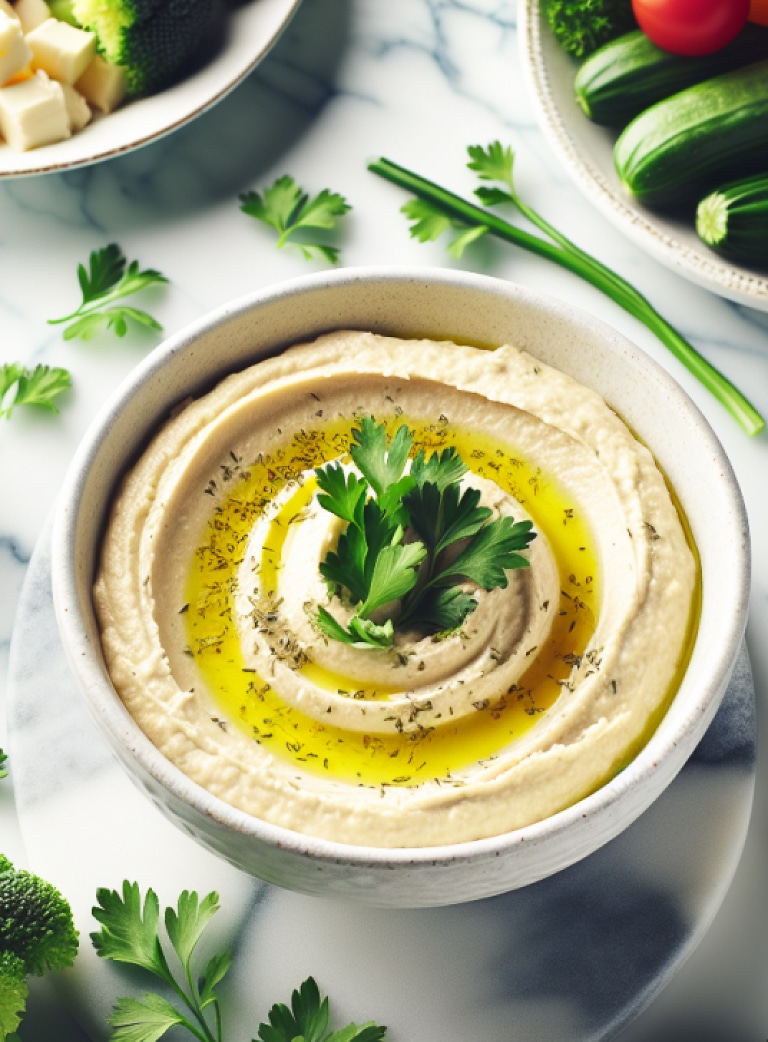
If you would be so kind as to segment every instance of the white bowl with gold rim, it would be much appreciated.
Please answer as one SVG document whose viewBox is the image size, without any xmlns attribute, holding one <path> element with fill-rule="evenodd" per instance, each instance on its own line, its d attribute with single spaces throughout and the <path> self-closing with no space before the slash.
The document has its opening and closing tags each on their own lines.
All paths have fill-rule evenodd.
<svg viewBox="0 0 768 1042">
<path fill-rule="evenodd" d="M 245 870 L 274 883 L 308 893 L 335 895 L 378 905 L 412 907 L 449 904 L 491 896 L 544 878 L 594 851 L 636 819 L 676 776 L 711 721 L 727 686 L 745 628 L 749 580 L 749 541 L 743 501 L 726 456 L 706 421 L 674 381 L 629 341 L 597 320 L 555 300 L 488 277 L 448 271 L 355 269 L 299 278 L 233 302 L 171 338 L 139 366 L 92 425 L 73 462 L 57 509 L 53 539 L 54 600 L 65 649 L 87 704 L 129 775 L 170 819 L 204 845 Z M 657 728 L 631 762 L 596 791 L 543 820 L 491 837 L 439 845 L 384 847 L 307 836 L 242 812 L 192 781 L 158 751 L 133 720 L 116 694 L 105 665 L 92 590 L 107 515 L 117 482 L 167 416 L 184 400 L 199 395 L 230 373 L 328 330 L 357 329 L 404 337 L 419 336 L 488 345 L 511 342 L 597 391 L 651 450 L 677 497 L 699 555 L 702 594 L 697 637 L 676 693 Z"/>
</svg>

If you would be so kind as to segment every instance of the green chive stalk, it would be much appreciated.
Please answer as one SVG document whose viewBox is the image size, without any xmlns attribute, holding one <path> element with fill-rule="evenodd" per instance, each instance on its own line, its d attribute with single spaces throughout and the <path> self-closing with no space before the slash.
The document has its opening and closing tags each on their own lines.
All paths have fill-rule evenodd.
<svg viewBox="0 0 768 1042">
<path fill-rule="evenodd" d="M 549 238 L 545 239 L 519 228 L 485 208 L 470 202 L 427 179 L 383 157 L 368 163 L 369 170 L 435 206 L 448 217 L 470 227 L 479 227 L 498 238 L 536 254 L 561 266 L 590 283 L 644 324 L 726 409 L 748 435 L 756 435 L 765 428 L 765 419 L 737 388 L 660 315 L 645 297 L 628 282 L 578 247 L 520 199 L 510 180 L 507 185 L 508 197 L 523 216 Z"/>
</svg>

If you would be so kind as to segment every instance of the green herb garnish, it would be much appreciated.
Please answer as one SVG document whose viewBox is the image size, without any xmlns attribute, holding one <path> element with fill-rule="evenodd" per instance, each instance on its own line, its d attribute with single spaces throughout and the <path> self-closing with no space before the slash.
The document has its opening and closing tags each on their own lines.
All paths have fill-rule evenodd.
<svg viewBox="0 0 768 1042">
<path fill-rule="evenodd" d="M 337 263 L 341 249 L 314 238 L 302 239 L 308 232 L 329 231 L 335 229 L 337 220 L 352 208 L 342 195 L 324 189 L 316 197 L 310 197 L 288 174 L 279 178 L 261 194 L 253 190 L 240 195 L 241 211 L 273 227 L 278 233 L 277 247 L 281 248 L 290 243 L 298 247 L 307 260 L 319 255 L 331 263 Z"/>
<path fill-rule="evenodd" d="M 0 417 L 10 418 L 13 411 L 17 406 L 35 406 L 54 413 L 59 412 L 54 400 L 71 386 L 71 375 L 66 369 L 39 364 L 31 370 L 18 363 L 5 363 L 0 370 Z"/>
<path fill-rule="evenodd" d="M 3 778 L 7 776 L 8 772 L 6 765 L 7 761 L 7 756 L 1 748 L 0 751 L 0 778 Z"/>
<path fill-rule="evenodd" d="M 91 935 L 97 954 L 106 959 L 139 967 L 161 981 L 167 995 L 150 992 L 139 999 L 121 997 L 107 1020 L 113 1028 L 112 1042 L 157 1042 L 169 1029 L 180 1026 L 201 1042 L 223 1042 L 222 1001 L 218 989 L 233 960 L 228 950 L 214 954 L 200 967 L 195 953 L 208 924 L 220 906 L 218 895 L 213 891 L 200 900 L 196 892 L 185 891 L 179 896 L 176 908 L 166 907 L 163 918 L 172 956 L 162 939 L 160 905 L 157 894 L 149 888 L 143 901 L 138 885 L 124 880 L 121 893 L 99 888 L 93 913 L 102 930 Z M 329 1032 L 329 999 L 321 999 L 314 978 L 309 978 L 292 994 L 291 1007 L 276 1003 L 269 1012 L 268 1023 L 260 1024 L 257 1042 L 381 1042 L 387 1029 L 369 1023 Z M 178 962 L 178 969 L 172 968 L 172 962 Z"/>
<path fill-rule="evenodd" d="M 82 264 L 78 265 L 78 279 L 82 295 L 82 301 L 79 307 L 67 316 L 49 320 L 50 324 L 70 323 L 64 331 L 63 336 L 65 340 L 77 338 L 88 340 L 94 337 L 101 327 L 112 328 L 120 338 L 126 334 L 129 320 L 143 326 L 158 330 L 162 328 L 155 318 L 143 310 L 117 303 L 124 298 L 157 283 L 167 283 L 167 278 L 154 269 L 139 270 L 138 261 L 128 263 L 120 247 L 114 242 L 101 249 L 91 252 L 88 271 Z"/>
<path fill-rule="evenodd" d="M 698 353 L 692 345 L 668 323 L 634 287 L 560 233 L 519 197 L 513 182 L 513 152 L 496 141 L 487 147 L 469 146 L 470 167 L 482 181 L 496 182 L 498 187 L 480 186 L 475 193 L 484 205 L 478 206 L 409 170 L 382 157 L 368 165 L 371 171 L 413 193 L 417 198 L 404 204 L 402 211 L 411 221 L 411 236 L 423 242 L 438 239 L 444 232 L 453 230 L 456 234 L 449 247 L 450 255 L 459 258 L 469 243 L 486 234 L 490 234 L 554 262 L 589 282 L 645 325 L 729 412 L 749 435 L 759 434 L 765 428 L 765 419 L 729 380 Z M 535 235 L 506 221 L 487 207 L 509 203 L 547 237 Z"/>
<path fill-rule="evenodd" d="M 507 586 L 507 571 L 529 565 L 522 553 L 534 537 L 531 521 L 515 522 L 510 516 L 493 516 L 492 509 L 479 505 L 480 490 L 460 484 L 467 468 L 453 446 L 427 456 L 422 448 L 415 454 L 409 473 L 405 470 L 413 445 L 413 435 L 406 425 L 401 425 L 387 445 L 386 428 L 368 417 L 352 433 L 351 456 L 362 477 L 334 462 L 316 470 L 320 505 L 346 522 L 336 547 L 319 566 L 332 591 L 342 593 L 356 608 L 346 628 L 323 606 L 318 606 L 317 625 L 326 636 L 358 646 L 390 647 L 396 630 L 415 628 L 437 633 L 457 629 L 478 603 L 461 585 L 469 581 L 486 590 Z M 396 610 L 381 621 L 371 618 L 378 610 L 395 603 Z"/>
</svg>

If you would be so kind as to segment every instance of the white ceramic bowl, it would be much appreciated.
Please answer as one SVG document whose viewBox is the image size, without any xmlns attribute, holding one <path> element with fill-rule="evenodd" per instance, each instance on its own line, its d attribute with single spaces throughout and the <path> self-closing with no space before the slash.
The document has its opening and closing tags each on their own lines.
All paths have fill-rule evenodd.
<svg viewBox="0 0 768 1042">
<path fill-rule="evenodd" d="M 53 537 L 54 600 L 65 649 L 88 706 L 130 776 L 171 820 L 206 846 L 252 874 L 299 891 L 350 898 L 377 905 L 411 907 L 450 904 L 494 895 L 544 878 L 593 852 L 636 819 L 673 780 L 706 730 L 724 694 L 745 628 L 749 580 L 749 541 L 744 505 L 729 462 L 708 424 L 677 384 L 638 348 L 599 321 L 557 301 L 493 278 L 449 271 L 350 269 L 293 280 L 227 305 L 168 340 L 141 363 L 92 425 L 73 461 L 56 514 Z M 677 493 L 701 556 L 703 602 L 698 635 L 689 666 L 675 699 L 651 740 L 630 765 L 593 795 L 538 824 L 495 838 L 424 849 L 387 849 L 352 846 L 309 838 L 257 820 L 211 796 L 164 759 L 133 722 L 112 687 L 103 662 L 91 594 L 97 550 L 115 482 L 176 403 L 213 385 L 224 374 L 321 331 L 351 327 L 398 335 L 420 335 L 493 344 L 513 339 L 519 346 L 597 389 L 651 448 Z"/>
<path fill-rule="evenodd" d="M 224 40 L 210 61 L 163 91 L 126 103 L 107 116 L 97 115 L 89 125 L 65 141 L 22 152 L 13 150 L 0 139 L 0 178 L 11 178 L 65 171 L 118 156 L 155 141 L 193 120 L 221 100 L 245 78 L 267 54 L 289 23 L 301 0 L 245 0 L 228 10 L 225 17 Z"/>
</svg>

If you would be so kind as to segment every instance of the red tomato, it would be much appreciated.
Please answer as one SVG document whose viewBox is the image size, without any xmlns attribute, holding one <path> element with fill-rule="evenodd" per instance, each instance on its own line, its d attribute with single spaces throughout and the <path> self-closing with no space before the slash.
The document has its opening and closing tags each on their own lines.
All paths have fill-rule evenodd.
<svg viewBox="0 0 768 1042">
<path fill-rule="evenodd" d="M 745 25 L 750 7 L 750 0 L 632 0 L 633 11 L 640 27 L 657 46 L 672 53 L 692 56 L 708 54 L 721 49 L 735 37 Z"/>
</svg>

